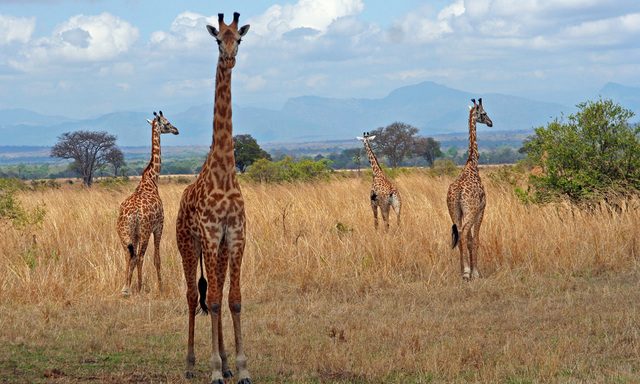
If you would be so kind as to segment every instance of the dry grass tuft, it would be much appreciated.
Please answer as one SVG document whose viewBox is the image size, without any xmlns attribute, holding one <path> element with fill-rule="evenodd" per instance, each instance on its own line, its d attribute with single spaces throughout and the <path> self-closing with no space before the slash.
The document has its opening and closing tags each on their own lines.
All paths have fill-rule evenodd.
<svg viewBox="0 0 640 384">
<path fill-rule="evenodd" d="M 250 368 L 259 382 L 334 383 L 525 382 L 633 382 L 640 377 L 638 314 L 639 201 L 632 201 L 624 213 L 602 209 L 586 213 L 563 205 L 523 206 L 507 187 L 484 179 L 489 199 L 481 234 L 479 266 L 484 278 L 469 284 L 461 282 L 457 251 L 450 250 L 450 224 L 445 202 L 446 189 L 452 178 L 413 173 L 396 178 L 403 197 L 402 227 L 397 228 L 393 217 L 390 233 L 375 232 L 368 200 L 370 179 L 347 178 L 314 184 L 267 185 L 247 184 L 243 188 L 249 222 L 247 247 L 243 266 L 244 328 Z M 49 381 L 64 382 L 182 382 L 186 344 L 186 303 L 182 269 L 175 242 L 175 219 L 184 183 L 161 183 L 160 190 L 165 206 L 165 229 L 161 250 L 166 292 L 158 295 L 150 249 L 146 256 L 143 293 L 126 299 L 118 295 L 124 279 L 125 253 L 120 247 L 115 229 L 118 205 L 135 187 L 81 189 L 74 186 L 23 193 L 20 198 L 28 208 L 43 204 L 48 211 L 42 228 L 23 231 L 4 226 L 0 249 L 0 377 L 9 382 Z M 196 352 L 202 381 L 208 374 L 208 318 L 198 318 Z M 232 331 L 227 317 L 226 339 L 232 351 Z"/>
</svg>

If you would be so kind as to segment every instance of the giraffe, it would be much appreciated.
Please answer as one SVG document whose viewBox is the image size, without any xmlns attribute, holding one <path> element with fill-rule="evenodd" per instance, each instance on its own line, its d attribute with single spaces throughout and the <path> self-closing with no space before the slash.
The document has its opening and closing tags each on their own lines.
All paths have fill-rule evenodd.
<svg viewBox="0 0 640 384">
<path fill-rule="evenodd" d="M 221 306 L 225 276 L 229 265 L 230 284 L 228 299 L 235 334 L 236 364 L 240 384 L 250 384 L 251 380 L 243 347 L 241 328 L 241 297 L 240 284 L 241 266 L 245 244 L 245 214 L 243 197 L 235 174 L 235 162 L 233 150 L 232 131 L 231 76 L 241 38 L 249 31 L 249 25 L 238 28 L 239 13 L 235 12 L 233 22 L 225 25 L 223 14 L 218 14 L 219 30 L 207 24 L 208 31 L 216 40 L 219 50 L 216 74 L 213 128 L 213 142 L 202 169 L 195 182 L 188 186 L 183 193 L 176 225 L 177 244 L 181 255 L 187 288 L 189 322 L 186 378 L 193 378 L 195 361 L 194 346 L 194 324 L 199 295 L 200 310 L 205 314 L 211 313 L 212 360 L 212 384 L 222 384 L 234 374 L 229 368 L 222 335 Z M 198 260 L 201 268 L 201 276 L 196 287 Z"/>
<path fill-rule="evenodd" d="M 460 263 L 462 276 L 465 281 L 480 277 L 477 266 L 477 255 L 479 243 L 479 233 L 486 204 L 486 198 L 485 193 L 478 170 L 478 160 L 479 156 L 476 135 L 476 123 L 486 124 L 488 127 L 492 127 L 493 123 L 485 111 L 482 104 L 482 97 L 477 102 L 472 98 L 473 106 L 470 106 L 469 119 L 469 152 L 467 161 L 460 175 L 448 188 L 447 199 L 448 211 L 453 222 L 452 229 L 452 248 L 458 247 L 460 251 Z M 469 263 L 465 257 L 465 248 L 468 255 Z"/>
<path fill-rule="evenodd" d="M 162 111 L 153 112 L 155 119 L 146 121 L 151 125 L 152 135 L 152 147 L 151 158 L 134 193 L 121 203 L 117 223 L 117 231 L 123 247 L 128 256 L 124 286 L 121 293 L 126 296 L 130 295 L 130 287 L 134 268 L 138 268 L 138 292 L 140 292 L 142 283 L 142 271 L 143 261 L 151 233 L 154 235 L 154 263 L 157 275 L 159 291 L 162 291 L 161 268 L 160 253 L 159 249 L 163 228 L 164 215 L 162 202 L 158 192 L 157 181 L 161 166 L 160 135 L 170 133 L 177 135 L 178 131 L 163 115 Z"/>
<path fill-rule="evenodd" d="M 385 175 L 379 164 L 377 159 L 370 145 L 370 141 L 374 140 L 376 136 L 372 135 L 368 132 L 364 132 L 363 137 L 357 137 L 357 139 L 363 142 L 373 173 L 373 180 L 370 195 L 370 202 L 374 217 L 374 227 L 378 229 L 378 208 L 380 208 L 385 226 L 387 232 L 389 228 L 389 218 L 390 206 L 397 215 L 397 222 L 400 226 L 401 199 L 398 190 L 389 180 Z"/>
</svg>

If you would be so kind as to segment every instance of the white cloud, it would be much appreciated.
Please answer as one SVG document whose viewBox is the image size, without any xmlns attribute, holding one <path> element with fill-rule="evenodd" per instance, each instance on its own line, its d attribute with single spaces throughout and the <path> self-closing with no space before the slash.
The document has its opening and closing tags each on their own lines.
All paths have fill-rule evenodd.
<svg viewBox="0 0 640 384">
<path fill-rule="evenodd" d="M 61 64 L 68 62 L 96 62 L 114 59 L 121 54 L 127 52 L 139 37 L 138 29 L 134 27 L 130 23 L 108 13 L 92 16 L 78 15 L 72 17 L 55 28 L 51 36 L 34 40 L 24 48 L 21 59 L 9 62 L 15 67 L 24 70 L 29 70 L 48 63 Z"/>
<path fill-rule="evenodd" d="M 0 45 L 6 45 L 14 42 L 21 43 L 28 43 L 35 28 L 35 17 L 26 18 L 7 16 L 0 14 Z"/>
<path fill-rule="evenodd" d="M 331 23 L 342 17 L 355 15 L 361 13 L 364 8 L 364 4 L 362 0 L 299 0 L 298 3 L 282 5 L 277 4 L 270 7 L 261 15 L 249 19 L 253 31 L 262 36 L 273 36 L 278 37 L 289 31 L 300 28 L 309 28 L 324 32 Z"/>
<path fill-rule="evenodd" d="M 168 32 L 162 31 L 153 32 L 150 38 L 150 42 L 154 47 L 157 46 L 166 49 L 179 49 L 183 50 L 205 46 L 207 44 L 213 44 L 213 39 L 206 30 L 206 24 L 217 25 L 217 19 L 213 16 L 208 17 L 197 13 L 187 11 L 180 14 L 173 21 Z"/>
</svg>

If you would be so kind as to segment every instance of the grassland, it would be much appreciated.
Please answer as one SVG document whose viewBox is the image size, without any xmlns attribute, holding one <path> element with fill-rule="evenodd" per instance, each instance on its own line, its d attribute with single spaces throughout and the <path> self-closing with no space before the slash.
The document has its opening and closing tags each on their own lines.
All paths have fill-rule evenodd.
<svg viewBox="0 0 640 384">
<path fill-rule="evenodd" d="M 450 223 L 443 198 L 451 178 L 412 173 L 396 177 L 403 199 L 402 227 L 393 226 L 389 234 L 374 231 L 368 200 L 369 178 L 342 178 L 320 183 L 280 185 L 245 184 L 243 190 L 247 206 L 248 240 L 243 269 L 243 321 L 250 369 L 257 383 L 421 383 L 478 382 L 515 383 L 560 382 L 632 383 L 640 381 L 640 336 L 639 201 L 632 201 L 621 213 L 604 208 L 586 212 L 563 205 L 523 206 L 507 187 L 484 177 L 489 201 L 482 230 L 479 265 L 484 278 L 465 284 L 459 276 L 458 252 L 450 250 Z M 183 382 L 187 321 L 185 291 L 174 226 L 180 197 L 185 184 L 163 182 L 160 187 L 165 207 L 165 232 L 162 243 L 163 278 L 167 290 L 158 294 L 150 250 L 146 256 L 143 292 L 126 299 L 120 296 L 125 258 L 114 229 L 118 205 L 136 186 L 96 187 L 88 191 L 77 186 L 21 193 L 21 199 L 27 207 L 44 205 L 48 213 L 41 228 L 18 230 L 3 224 L 0 242 L 0 383 L 45 382 L 65 383 L 88 382 Z M 192 382 L 208 383 L 209 317 L 198 317 L 196 327 L 197 378 Z M 225 307 L 225 332 L 228 350 L 232 350 L 232 327 Z"/>
</svg>

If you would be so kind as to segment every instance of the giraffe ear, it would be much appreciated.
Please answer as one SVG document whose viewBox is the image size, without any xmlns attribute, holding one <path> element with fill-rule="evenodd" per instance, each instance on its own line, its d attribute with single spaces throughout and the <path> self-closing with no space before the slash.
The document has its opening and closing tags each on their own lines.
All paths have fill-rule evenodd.
<svg viewBox="0 0 640 384">
<path fill-rule="evenodd" d="M 365 140 L 364 137 L 357 136 L 356 138 L 357 140 L 364 141 Z"/>
<path fill-rule="evenodd" d="M 148 119 L 145 120 L 151 125 L 153 125 L 152 121 Z"/>
<path fill-rule="evenodd" d="M 210 25 L 207 25 L 206 27 L 210 35 L 217 38 L 218 33 L 219 33 L 217 29 L 214 27 Z"/>
<path fill-rule="evenodd" d="M 375 139 L 376 135 L 372 135 L 368 137 L 368 141 L 369 139 L 370 141 Z"/>
<path fill-rule="evenodd" d="M 240 28 L 238 31 L 240 35 L 240 36 L 244 36 L 249 31 L 250 25 L 248 24 Z"/>
<path fill-rule="evenodd" d="M 469 110 L 473 109 L 473 106 L 470 105 L 468 106 Z"/>
</svg>

